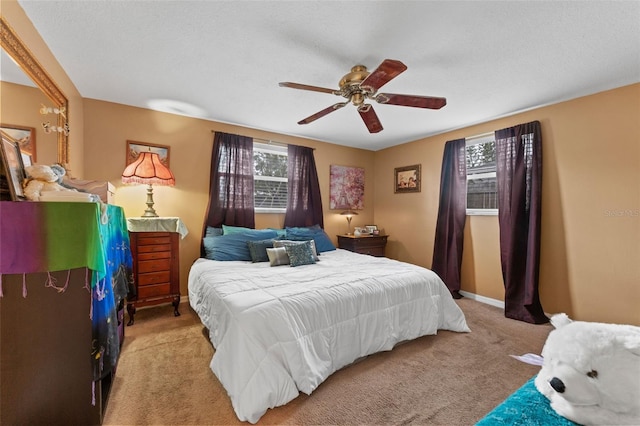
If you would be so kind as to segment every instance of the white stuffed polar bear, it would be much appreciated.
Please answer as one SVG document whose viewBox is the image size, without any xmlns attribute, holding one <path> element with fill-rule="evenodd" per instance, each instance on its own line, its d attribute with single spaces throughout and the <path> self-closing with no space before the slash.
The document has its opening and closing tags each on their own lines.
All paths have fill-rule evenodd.
<svg viewBox="0 0 640 426">
<path fill-rule="evenodd" d="M 60 183 L 66 172 L 61 166 L 57 165 L 50 166 L 46 165 L 33 164 L 33 165 L 25 167 L 27 178 L 23 184 L 25 196 L 29 201 L 39 201 L 42 193 L 49 191 L 75 191 L 65 187 L 63 187 Z"/>
<path fill-rule="evenodd" d="M 586 425 L 640 425 L 640 327 L 625 325 L 573 321 L 565 314 L 557 314 L 550 319 L 555 329 L 549 335 L 542 350 L 543 365 L 535 381 L 536 388 L 550 400 L 551 407 L 560 415 L 572 421 Z"/>
</svg>

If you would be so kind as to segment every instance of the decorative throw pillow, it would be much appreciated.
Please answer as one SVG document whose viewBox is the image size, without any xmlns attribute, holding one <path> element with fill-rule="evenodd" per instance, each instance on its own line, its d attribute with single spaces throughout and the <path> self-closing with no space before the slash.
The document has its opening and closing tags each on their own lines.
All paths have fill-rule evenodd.
<svg viewBox="0 0 640 426">
<path fill-rule="evenodd" d="M 317 225 L 310 227 L 286 227 L 286 238 L 290 240 L 304 241 L 313 239 L 315 241 L 316 249 L 318 253 L 335 250 L 336 248 L 329 237 L 324 230 Z"/>
<path fill-rule="evenodd" d="M 267 248 L 266 250 L 269 261 L 271 266 L 275 266 L 288 265 L 289 263 L 289 258 L 286 251 L 286 247 L 275 247 L 273 248 Z"/>
<path fill-rule="evenodd" d="M 314 259 L 317 261 L 319 260 L 318 256 L 318 252 L 317 252 L 315 243 L 313 239 L 309 239 L 311 240 L 302 241 L 286 240 L 274 240 L 273 246 L 276 247 L 284 247 L 292 245 L 297 245 L 302 244 L 308 241 L 311 245 L 312 250 L 314 255 Z"/>
<path fill-rule="evenodd" d="M 286 252 L 289 258 L 290 265 L 293 267 L 312 264 L 316 263 L 315 257 L 311 246 L 311 242 L 309 241 L 299 244 L 289 245 L 285 246 Z"/>
<path fill-rule="evenodd" d="M 266 249 L 269 248 L 273 248 L 274 240 L 272 239 L 265 239 L 267 240 L 249 241 L 245 242 L 248 246 L 252 262 L 265 262 L 269 261 Z"/>
</svg>

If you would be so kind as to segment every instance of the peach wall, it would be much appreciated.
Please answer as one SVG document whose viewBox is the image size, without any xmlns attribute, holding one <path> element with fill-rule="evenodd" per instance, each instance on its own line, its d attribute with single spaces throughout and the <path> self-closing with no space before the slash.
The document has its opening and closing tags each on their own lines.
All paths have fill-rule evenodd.
<svg viewBox="0 0 640 426">
<path fill-rule="evenodd" d="M 640 171 L 640 84 L 636 84 L 537 109 L 376 152 L 375 160 L 376 180 L 375 222 L 385 227 L 390 235 L 390 255 L 398 259 L 430 267 L 433 252 L 434 230 L 436 222 L 441 163 L 444 144 L 448 140 L 471 136 L 535 120 L 541 121 L 543 138 L 543 182 L 540 291 L 543 306 L 548 313 L 565 312 L 577 319 L 640 324 Z M 474 217 L 467 217 L 462 276 L 462 290 L 503 301 L 497 217 Z M 423 191 L 418 194 L 393 194 L 393 168 L 421 162 L 423 173 Z"/>
<path fill-rule="evenodd" d="M 313 147 L 322 192 L 325 229 L 336 243 L 336 234 L 346 232 L 346 220 L 336 211 L 329 210 L 329 170 L 331 164 L 365 167 L 365 209 L 352 221 L 352 226 L 360 226 L 373 220 L 374 191 L 373 152 L 356 149 L 229 125 L 90 99 L 84 99 L 85 152 L 85 175 L 86 179 L 107 180 L 116 186 L 115 203 L 123 207 L 127 216 L 141 216 L 146 206 L 146 186 L 121 185 L 120 177 L 125 165 L 126 140 L 131 140 L 170 146 L 170 167 L 176 178 L 176 187 L 154 187 L 155 208 L 160 216 L 179 216 L 190 231 L 181 244 L 181 293 L 186 296 L 188 272 L 191 264 L 199 255 L 203 221 L 207 203 L 213 135 L 212 130 L 243 135 L 280 142 Z M 283 214 L 256 214 L 256 228 L 283 227 Z"/>
<path fill-rule="evenodd" d="M 353 220 L 352 227 L 375 223 L 389 234 L 387 256 L 427 267 L 431 265 L 443 146 L 447 140 L 470 136 L 534 120 L 542 122 L 544 153 L 542 240 L 540 275 L 540 289 L 543 306 L 550 313 L 563 311 L 577 319 L 640 324 L 640 160 L 640 84 L 625 87 L 529 111 L 376 152 L 352 149 L 330 144 L 93 100 L 83 99 L 15 0 L 0 0 L 3 15 L 70 100 L 70 156 L 71 174 L 76 177 L 110 181 L 117 186 L 116 203 L 123 206 L 127 215 L 138 216 L 144 209 L 144 188 L 119 184 L 127 139 L 171 145 L 171 167 L 177 178 L 176 188 L 155 188 L 156 207 L 161 215 L 182 217 L 191 232 L 182 243 L 181 262 L 182 293 L 186 295 L 186 278 L 190 264 L 197 257 L 206 197 L 213 129 L 314 147 L 324 203 L 325 227 L 332 238 L 346 230 L 346 221 L 335 211 L 328 211 L 329 164 L 365 167 L 365 210 Z M 462 289 L 479 295 L 501 300 L 503 292 L 500 268 L 497 217 L 467 217 Z M 421 193 L 393 194 L 393 168 L 418 163 L 422 165 L 423 182 Z M 257 227 L 282 226 L 283 215 L 256 215 Z M 50 154 L 38 138 L 38 162 L 50 162 Z M 8 112 L 3 84 L 2 121 Z"/>
</svg>

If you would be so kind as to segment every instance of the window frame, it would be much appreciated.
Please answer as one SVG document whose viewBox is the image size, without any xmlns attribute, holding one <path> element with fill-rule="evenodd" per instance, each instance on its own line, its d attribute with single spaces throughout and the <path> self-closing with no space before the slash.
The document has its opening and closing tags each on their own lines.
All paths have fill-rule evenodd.
<svg viewBox="0 0 640 426">
<path fill-rule="evenodd" d="M 465 172 L 467 184 L 465 190 L 465 207 L 467 216 L 498 216 L 498 208 L 492 209 L 472 208 L 468 208 L 466 204 L 468 199 L 468 183 L 470 180 L 491 178 L 493 177 L 497 178 L 496 170 L 487 172 L 471 174 Z M 465 139 L 465 165 L 467 162 L 467 147 L 470 146 L 493 142 L 495 145 L 495 136 L 494 132 L 488 133 L 471 137 Z"/>
<path fill-rule="evenodd" d="M 271 154 L 282 155 L 288 158 L 288 146 L 279 144 L 273 142 L 254 139 L 253 144 L 253 151 L 263 152 Z M 288 177 L 259 176 L 255 174 L 255 163 L 254 165 L 254 206 L 255 206 L 256 188 L 255 182 L 258 180 L 265 181 L 271 181 L 284 182 L 288 185 Z M 284 208 L 263 207 L 253 207 L 256 214 L 264 213 L 275 213 L 282 214 L 286 213 L 286 205 Z"/>
</svg>

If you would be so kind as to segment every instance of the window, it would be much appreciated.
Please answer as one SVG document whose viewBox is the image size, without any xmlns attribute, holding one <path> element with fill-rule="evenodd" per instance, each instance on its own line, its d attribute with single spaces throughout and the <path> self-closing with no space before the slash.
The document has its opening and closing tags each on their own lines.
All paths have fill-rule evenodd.
<svg viewBox="0 0 640 426">
<path fill-rule="evenodd" d="M 288 159 L 286 146 L 281 146 L 258 142 L 254 141 L 253 149 L 254 169 L 254 208 L 257 213 L 285 213 L 287 204 L 287 189 L 288 185 L 287 170 Z"/>
<path fill-rule="evenodd" d="M 467 192 L 466 197 L 467 207 L 467 215 L 494 215 L 498 214 L 497 193 L 496 162 L 495 138 L 493 133 L 489 134 L 466 139 L 466 147 L 465 151 L 467 175 Z"/>
</svg>

